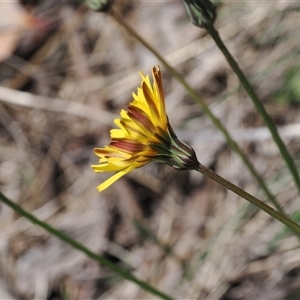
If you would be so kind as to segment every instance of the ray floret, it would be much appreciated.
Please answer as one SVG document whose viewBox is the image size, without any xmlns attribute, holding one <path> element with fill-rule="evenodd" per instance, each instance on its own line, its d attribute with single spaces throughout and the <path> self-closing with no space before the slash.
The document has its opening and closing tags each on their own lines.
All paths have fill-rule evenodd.
<svg viewBox="0 0 300 300">
<path fill-rule="evenodd" d="M 143 166 L 152 161 L 162 162 L 180 170 L 193 169 L 197 169 L 199 164 L 194 151 L 190 146 L 179 140 L 169 123 L 168 117 L 166 113 L 164 96 L 161 73 L 159 67 L 152 68 L 152 85 L 148 75 L 144 76 L 141 72 L 141 84 L 137 89 L 137 93 L 132 94 L 133 100 L 129 105 L 127 110 L 121 110 L 119 119 L 115 119 L 114 123 L 119 127 L 110 131 L 111 143 L 103 148 L 95 148 L 94 152 L 99 158 L 99 163 L 91 166 L 96 173 L 107 172 L 117 172 L 97 187 L 99 192 L 107 188 L 120 178 L 135 169 Z"/>
</svg>

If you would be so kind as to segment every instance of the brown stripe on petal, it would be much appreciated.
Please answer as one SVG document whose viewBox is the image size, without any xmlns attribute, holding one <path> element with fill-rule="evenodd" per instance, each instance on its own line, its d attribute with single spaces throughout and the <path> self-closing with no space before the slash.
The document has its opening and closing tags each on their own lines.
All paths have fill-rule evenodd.
<svg viewBox="0 0 300 300">
<path fill-rule="evenodd" d="M 109 150 L 102 148 L 94 148 L 94 153 L 100 155 L 105 155 L 110 153 L 110 150 Z"/>
<path fill-rule="evenodd" d="M 156 104 L 153 99 L 153 96 L 149 88 L 145 82 L 143 82 L 142 85 L 142 89 L 146 100 L 149 107 L 151 111 L 155 113 L 157 119 L 159 119 L 159 112 L 157 108 Z"/>
<path fill-rule="evenodd" d="M 155 84 L 158 90 L 159 98 L 160 96 L 161 113 L 164 114 L 165 112 L 165 107 L 164 92 L 163 87 L 161 74 L 160 69 L 159 67 L 154 67 L 152 70 L 152 74 L 154 81 Z"/>
<path fill-rule="evenodd" d="M 123 120 L 120 121 L 120 122 L 129 133 L 129 134 L 133 132 L 142 137 L 147 138 L 147 134 L 146 136 L 143 132 L 140 131 L 142 130 L 139 130 L 129 125 L 129 122 L 127 122 Z M 131 119 L 130 122 L 132 122 Z"/>
<path fill-rule="evenodd" d="M 138 125 L 143 129 L 147 130 L 150 133 L 152 133 L 156 131 L 155 127 L 151 121 L 149 119 L 147 115 L 144 111 L 137 107 L 132 105 L 131 104 L 128 108 L 128 116 Z"/>
<path fill-rule="evenodd" d="M 95 148 L 94 151 L 95 154 L 100 157 L 100 156 L 105 158 L 108 159 L 113 157 L 116 158 L 123 158 L 123 155 L 121 155 L 114 151 L 109 149 L 109 150 L 101 148 Z"/>
<path fill-rule="evenodd" d="M 154 80 L 157 85 L 157 87 L 161 95 L 163 95 L 163 90 L 162 79 L 160 69 L 159 67 L 155 67 L 152 69 L 153 75 Z"/>
<path fill-rule="evenodd" d="M 116 140 L 111 142 L 110 145 L 111 145 L 124 151 L 130 153 L 134 153 L 143 151 L 145 149 L 145 145 L 141 144 L 140 143 L 126 140 L 123 140 L 119 139 L 121 140 Z"/>
</svg>

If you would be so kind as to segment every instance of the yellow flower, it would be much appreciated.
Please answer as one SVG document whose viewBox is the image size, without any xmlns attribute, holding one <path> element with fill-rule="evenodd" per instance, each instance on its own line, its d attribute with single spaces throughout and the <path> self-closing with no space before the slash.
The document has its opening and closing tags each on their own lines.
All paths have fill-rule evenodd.
<svg viewBox="0 0 300 300">
<path fill-rule="evenodd" d="M 121 110 L 121 118 L 113 122 L 120 128 L 111 130 L 111 143 L 103 148 L 95 148 L 94 152 L 99 158 L 99 164 L 91 166 L 95 172 L 118 172 L 98 186 L 99 192 L 104 190 L 117 180 L 134 169 L 139 168 L 152 161 L 156 161 L 166 163 L 177 169 L 183 170 L 190 169 L 197 169 L 199 164 L 194 151 L 191 147 L 179 140 L 170 125 L 166 113 L 161 74 L 159 67 L 152 68 L 153 85 L 152 86 L 148 75 L 146 76 L 140 73 L 142 80 L 140 87 L 137 90 L 137 94 L 132 94 L 134 100 L 129 105 L 127 111 Z"/>
</svg>

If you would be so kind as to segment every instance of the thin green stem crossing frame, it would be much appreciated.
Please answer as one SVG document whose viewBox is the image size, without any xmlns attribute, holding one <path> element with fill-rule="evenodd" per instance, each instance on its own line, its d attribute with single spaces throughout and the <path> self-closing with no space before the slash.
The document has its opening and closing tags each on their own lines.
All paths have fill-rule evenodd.
<svg viewBox="0 0 300 300">
<path fill-rule="evenodd" d="M 17 213 L 33 223 L 41 227 L 51 234 L 55 236 L 59 239 L 68 244 L 74 248 L 85 254 L 92 259 L 98 262 L 102 265 L 110 269 L 117 274 L 126 279 L 135 283 L 143 289 L 163 299 L 168 300 L 175 300 L 172 297 L 160 291 L 144 281 L 140 280 L 129 272 L 119 267 L 104 257 L 99 255 L 85 247 L 85 246 L 78 242 L 62 232 L 56 229 L 50 225 L 38 219 L 30 213 L 24 210 L 23 208 L 6 197 L 0 192 L 0 201 L 7 205 L 11 208 Z"/>
<path fill-rule="evenodd" d="M 192 87 L 188 84 L 180 73 L 168 63 L 160 53 L 152 47 L 149 43 L 124 21 L 122 17 L 117 14 L 113 9 L 110 9 L 108 13 L 123 27 L 134 37 L 151 52 L 157 57 L 168 71 L 182 84 L 189 94 L 200 106 L 203 111 L 211 120 L 214 125 L 222 132 L 231 148 L 239 155 L 251 174 L 256 179 L 260 186 L 267 196 L 269 200 L 273 203 L 277 210 L 284 214 L 284 212 L 266 185 L 263 180 L 247 157 L 242 151 L 238 145 L 233 139 L 229 133 L 219 120 L 212 112 L 202 99 Z"/>
<path fill-rule="evenodd" d="M 209 178 L 243 198 L 260 209 L 264 211 L 277 220 L 284 224 L 296 233 L 299 238 L 300 236 L 300 226 L 296 223 L 283 214 L 275 210 L 268 205 L 242 189 L 230 182 L 225 179 L 206 167 L 199 163 L 199 167 L 198 167 L 197 171 Z"/>
<path fill-rule="evenodd" d="M 223 54 L 232 69 L 236 74 L 245 90 L 251 99 L 254 105 L 256 110 L 260 115 L 264 121 L 271 133 L 274 141 L 277 145 L 280 152 L 287 165 L 294 180 L 296 186 L 300 196 L 300 177 L 293 159 L 288 151 L 279 134 L 278 133 L 276 126 L 267 112 L 263 104 L 257 95 L 255 91 L 236 61 L 231 54 L 222 40 L 218 32 L 213 25 L 209 24 L 205 24 L 205 28 Z"/>
</svg>

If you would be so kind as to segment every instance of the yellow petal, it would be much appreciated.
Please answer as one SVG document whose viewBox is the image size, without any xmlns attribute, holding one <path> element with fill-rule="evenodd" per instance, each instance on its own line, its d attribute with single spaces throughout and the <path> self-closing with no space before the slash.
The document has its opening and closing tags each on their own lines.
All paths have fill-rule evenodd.
<svg viewBox="0 0 300 300">
<path fill-rule="evenodd" d="M 93 165 L 90 167 L 92 167 L 95 173 L 106 172 L 115 172 L 121 170 L 119 169 L 123 169 L 119 166 L 113 165 L 110 163 L 103 164 L 105 163 L 97 165 Z"/>
<path fill-rule="evenodd" d="M 134 96 L 134 100 L 131 104 L 131 105 L 136 106 L 140 108 L 148 115 L 152 114 L 151 113 L 150 108 L 149 108 L 147 103 L 143 92 L 141 92 L 141 95 L 136 96 L 138 95 L 133 94 Z M 139 101 L 139 99 L 141 99 L 142 97 L 143 101 Z"/>
<path fill-rule="evenodd" d="M 110 135 L 112 139 L 124 138 L 130 136 L 129 133 L 124 130 L 120 129 L 111 129 L 110 131 Z"/>
<path fill-rule="evenodd" d="M 154 97 L 157 104 L 158 110 L 159 108 L 160 114 L 161 124 L 166 124 L 167 122 L 165 104 L 164 93 L 163 89 L 161 73 L 159 67 L 154 67 L 152 71 L 153 80 L 154 82 L 153 87 L 154 93 Z"/>
<path fill-rule="evenodd" d="M 124 158 L 116 158 L 112 157 L 106 162 L 101 162 L 100 164 L 91 166 L 96 173 L 105 172 L 116 172 L 122 170 L 130 165 L 134 165 L 134 162 L 129 161 Z M 130 158 L 130 155 L 128 155 L 128 158 Z"/>
<path fill-rule="evenodd" d="M 100 192 L 104 190 L 114 183 L 116 181 L 134 169 L 134 167 L 132 165 L 127 168 L 117 173 L 108 179 L 97 187 L 98 191 Z"/>
<path fill-rule="evenodd" d="M 120 113 L 120 114 L 123 120 L 124 119 L 130 119 L 127 113 L 128 112 L 122 109 Z"/>
</svg>

